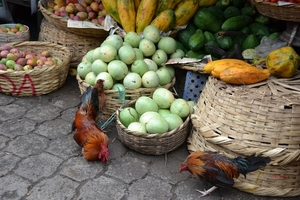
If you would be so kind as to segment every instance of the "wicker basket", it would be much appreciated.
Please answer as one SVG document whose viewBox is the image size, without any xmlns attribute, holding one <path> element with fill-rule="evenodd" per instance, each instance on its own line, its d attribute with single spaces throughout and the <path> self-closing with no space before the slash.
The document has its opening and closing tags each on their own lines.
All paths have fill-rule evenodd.
<svg viewBox="0 0 300 200">
<path fill-rule="evenodd" d="M 61 45 L 67 47 L 70 51 L 72 55 L 71 59 L 70 66 L 71 67 L 77 68 L 77 66 L 81 61 L 83 57 L 88 51 L 100 46 L 101 44 L 106 38 L 97 38 L 77 35 L 58 28 L 52 24 L 50 23 L 44 18 L 40 26 L 39 41 L 44 41 L 53 43 Z"/>
<path fill-rule="evenodd" d="M 118 134 L 120 141 L 126 146 L 140 153 L 151 155 L 159 155 L 167 153 L 172 151 L 179 147 L 186 139 L 190 129 L 190 117 L 187 117 L 183 124 L 179 127 L 171 131 L 161 134 L 146 134 L 128 130 L 119 120 L 119 109 L 117 112 L 116 126 Z"/>
<path fill-rule="evenodd" d="M 16 34 L 11 34 L 0 32 L 0 44 L 15 42 L 18 42 L 29 41 L 30 37 L 30 31 L 28 26 L 25 25 L 23 25 L 27 27 L 27 31 L 21 33 L 20 35 Z M 15 27 L 15 24 L 1 24 L 0 26 L 4 26 L 4 25 L 13 28 L 11 27 Z"/>
<path fill-rule="evenodd" d="M 143 96 L 151 96 L 156 88 L 140 88 L 136 89 L 130 90 L 125 90 L 125 101 L 122 103 L 122 97 L 120 97 L 120 93 L 118 91 L 114 90 L 105 90 L 106 98 L 107 96 L 106 105 L 101 115 L 101 119 L 108 119 L 120 108 L 125 104 L 127 103 L 131 100 L 136 100 L 138 97 Z M 90 85 L 81 79 L 77 73 L 76 79 L 77 78 L 78 83 L 81 94 L 87 89 Z M 172 82 L 162 87 L 168 89 L 172 88 L 175 84 L 176 78 L 173 78 Z"/>
<path fill-rule="evenodd" d="M 62 63 L 53 67 L 42 68 L 40 69 L 35 69 L 28 71 L 6 71 L 0 70 L 0 91 L 6 94 L 16 96 L 37 96 L 49 93 L 58 89 L 64 84 L 68 74 L 70 60 L 71 58 L 71 54 L 68 48 L 55 44 L 46 42 L 27 41 L 23 42 L 8 43 L 13 46 L 28 53 L 31 52 L 40 53 L 43 51 L 50 51 L 52 57 L 55 57 L 61 59 Z"/>
<path fill-rule="evenodd" d="M 100 38 L 107 37 L 109 34 L 109 32 L 104 30 L 105 29 L 89 28 L 77 28 L 67 27 L 68 21 L 67 19 L 56 15 L 46 9 L 46 3 L 53 0 L 40 0 L 38 3 L 38 5 L 39 9 L 45 18 L 52 24 L 56 26 L 60 29 L 73 33 L 77 35 L 95 37 L 102 37 Z"/>
<path fill-rule="evenodd" d="M 300 22 L 300 5 L 294 4 L 290 5 L 280 6 L 276 3 L 269 2 L 265 2 L 261 0 L 251 0 L 253 1 L 253 3 L 258 11 L 259 12 L 264 15 L 275 19 L 280 20 L 295 22 Z"/>
<path fill-rule="evenodd" d="M 267 196 L 296 196 L 300 195 L 300 116 L 300 72 L 296 76 L 290 79 L 279 79 L 272 77 L 268 80 L 257 84 L 242 86 L 236 86 L 230 85 L 216 79 L 211 76 L 208 80 L 195 108 L 195 112 L 191 117 L 193 128 L 192 132 L 188 139 L 188 148 L 190 151 L 201 150 L 206 150 L 217 151 L 225 154 L 230 157 L 243 156 L 248 156 L 254 153 L 260 154 L 271 157 L 272 161 L 264 170 L 253 172 L 247 175 L 247 179 L 240 177 L 236 182 L 235 187 L 240 190 L 258 195 Z"/>
</svg>

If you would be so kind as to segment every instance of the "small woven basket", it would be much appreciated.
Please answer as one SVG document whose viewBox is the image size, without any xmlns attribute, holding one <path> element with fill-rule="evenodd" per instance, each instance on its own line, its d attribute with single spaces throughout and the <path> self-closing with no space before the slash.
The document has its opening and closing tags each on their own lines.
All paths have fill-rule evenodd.
<svg viewBox="0 0 300 200">
<path fill-rule="evenodd" d="M 125 98 L 123 102 L 123 98 L 121 94 L 116 90 L 105 90 L 106 98 L 107 98 L 106 103 L 106 105 L 101 114 L 101 119 L 108 119 L 120 108 L 125 104 L 126 104 L 132 100 L 136 100 L 138 97 L 143 96 L 152 96 L 152 95 L 156 88 L 137 88 L 139 89 L 125 90 Z M 85 91 L 90 85 L 80 78 L 81 77 L 77 74 L 76 78 L 77 78 L 78 83 L 81 94 Z M 168 89 L 172 88 L 175 84 L 176 78 L 173 78 L 172 82 L 162 87 Z"/>
<path fill-rule="evenodd" d="M 105 38 L 82 36 L 74 34 L 58 28 L 52 24 L 50 23 L 44 18 L 40 26 L 39 41 L 44 41 L 53 43 L 67 47 L 70 51 L 72 55 L 70 65 L 70 67 L 77 68 L 77 65 L 81 62 L 83 57 L 88 51 L 100 46 L 101 44 L 105 39 Z"/>
<path fill-rule="evenodd" d="M 183 144 L 186 139 L 190 129 L 190 117 L 187 117 L 182 125 L 175 129 L 171 131 L 161 134 L 149 134 L 141 133 L 129 130 L 120 122 L 119 115 L 120 111 L 118 109 L 117 113 L 116 126 L 119 138 L 122 143 L 126 146 L 140 153 L 151 155 L 159 155 L 171 152 L 177 148 L 182 144 Z"/>
<path fill-rule="evenodd" d="M 12 46 L 28 53 L 33 52 L 40 53 L 46 50 L 50 52 L 52 57 L 58 58 L 62 61 L 60 64 L 53 67 L 47 67 L 39 69 L 35 69 L 28 71 L 8 71 L 0 70 L 0 92 L 10 95 L 15 96 L 37 96 L 49 93 L 58 89 L 64 84 L 68 74 L 71 54 L 68 48 L 63 46 L 47 42 L 25 41 L 27 42 L 22 42 L 8 43 Z"/>
<path fill-rule="evenodd" d="M 208 150 L 220 152 L 230 157 L 243 156 L 248 156 L 254 153 L 269 156 L 272 160 L 271 164 L 264 169 L 249 173 L 246 179 L 239 177 L 234 187 L 240 190 L 258 195 L 267 196 L 296 196 L 300 195 L 300 116 L 300 72 L 291 79 L 279 79 L 272 77 L 268 80 L 260 83 L 242 86 L 236 86 L 224 83 L 211 76 L 209 78 L 202 92 L 191 118 L 193 126 L 192 132 L 188 139 L 188 148 L 190 151 L 203 150 Z"/>
<path fill-rule="evenodd" d="M 280 20 L 295 22 L 300 22 L 300 6 L 299 4 L 295 4 L 289 5 L 280 6 L 276 3 L 268 2 L 266 2 L 262 0 L 252 0 L 258 12 L 264 15 L 275 19 Z"/>
<path fill-rule="evenodd" d="M 14 42 L 18 42 L 29 41 L 30 37 L 30 31 L 28 26 L 24 25 L 25 26 L 27 27 L 27 31 L 21 33 L 20 35 L 16 34 L 11 34 L 0 32 L 0 44 L 2 44 Z M 5 26 L 3 25 L 10 27 L 10 28 L 15 27 L 15 24 L 1 24 L 0 26 Z"/>
<path fill-rule="evenodd" d="M 100 38 L 107 37 L 109 34 L 109 32 L 104 30 L 105 29 L 89 28 L 77 28 L 69 27 L 67 26 L 68 22 L 68 19 L 56 15 L 46 9 L 47 2 L 51 1 L 53 0 L 40 0 L 38 3 L 38 7 L 41 12 L 46 19 L 52 24 L 59 28 L 60 29 L 73 33 L 77 35 L 95 37 L 102 37 Z"/>
</svg>

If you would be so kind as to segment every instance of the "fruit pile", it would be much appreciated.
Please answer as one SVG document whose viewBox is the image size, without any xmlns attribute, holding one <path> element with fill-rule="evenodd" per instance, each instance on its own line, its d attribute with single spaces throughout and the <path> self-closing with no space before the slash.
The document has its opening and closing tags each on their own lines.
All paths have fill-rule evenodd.
<svg viewBox="0 0 300 200">
<path fill-rule="evenodd" d="M 131 31 L 139 33 L 143 31 L 146 26 L 150 25 L 154 25 L 160 30 L 166 32 L 170 30 L 174 27 L 184 25 L 190 20 L 198 8 L 198 4 L 199 0 L 134 0 L 101 0 L 107 12 L 117 23 L 121 25 L 125 32 L 127 33 Z"/>
<path fill-rule="evenodd" d="M 160 134 L 168 132 L 173 130 L 179 127 L 183 124 L 185 119 L 193 112 L 193 108 L 196 102 L 192 101 L 187 101 L 181 98 L 175 98 L 172 92 L 164 88 L 157 88 L 154 92 L 152 98 L 143 96 L 139 97 L 136 101 L 133 107 L 127 107 L 121 110 L 119 116 L 120 121 L 127 129 L 141 133 L 156 134 Z"/>
<path fill-rule="evenodd" d="M 15 34 L 20 35 L 25 32 L 28 31 L 28 27 L 26 25 L 19 23 L 17 23 L 12 26 L 4 25 L 0 25 L 0 33 Z"/>
<path fill-rule="evenodd" d="M 52 1 L 48 1 L 46 5 L 46 9 L 51 12 L 58 16 L 59 16 L 71 19 L 77 21 L 90 21 L 96 24 L 98 24 L 102 26 L 104 25 L 104 20 L 106 15 L 106 11 L 104 8 L 102 2 L 98 3 L 98 0 L 84 0 L 80 1 L 76 0 L 56 0 Z"/>
<path fill-rule="evenodd" d="M 110 35 L 106 38 L 100 46 L 90 51 L 83 57 L 82 62 L 78 64 L 77 72 L 81 79 L 93 86 L 98 79 L 104 79 L 104 90 L 115 89 L 117 85 L 121 89 L 136 89 L 141 87 L 150 88 L 167 85 L 167 84 L 171 83 L 175 75 L 174 67 L 162 65 L 170 58 L 179 58 L 184 56 L 184 52 L 177 48 L 176 40 L 171 37 L 162 37 L 159 30 L 154 25 L 149 25 L 143 30 L 143 38 L 135 32 L 128 32 L 124 38 L 116 34 Z"/>
<path fill-rule="evenodd" d="M 0 46 L 0 70 L 11 71 L 26 71 L 47 67 L 52 67 L 62 62 L 59 58 L 57 58 L 51 57 L 51 55 L 49 51 L 44 51 L 39 54 L 32 52 L 26 52 L 21 50 L 17 48 L 15 48 L 7 44 Z"/>
<path fill-rule="evenodd" d="M 261 39 L 265 36 L 274 39 L 278 38 L 280 34 L 280 30 L 276 27 L 272 27 L 271 19 L 257 12 L 256 8 L 247 3 L 243 0 L 218 0 L 214 5 L 207 7 L 203 7 L 199 8 L 193 17 L 189 22 L 186 29 L 180 30 L 176 38 L 179 42 L 181 49 L 185 51 L 187 57 L 201 58 L 205 55 L 211 54 L 214 60 L 226 57 L 231 57 L 238 58 L 237 55 L 241 55 L 241 52 L 247 49 L 252 49 L 259 45 Z"/>
</svg>

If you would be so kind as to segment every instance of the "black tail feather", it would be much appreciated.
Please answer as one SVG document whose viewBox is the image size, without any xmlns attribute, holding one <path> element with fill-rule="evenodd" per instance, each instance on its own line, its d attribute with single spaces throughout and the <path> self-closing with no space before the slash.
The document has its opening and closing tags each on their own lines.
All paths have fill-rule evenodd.
<svg viewBox="0 0 300 200">
<path fill-rule="evenodd" d="M 238 167 L 239 171 L 239 173 L 243 174 L 246 178 L 246 174 L 250 172 L 255 171 L 264 167 L 270 162 L 271 162 L 271 159 L 269 157 L 255 156 L 254 154 L 250 156 L 245 158 L 239 157 L 235 158 L 234 160 Z"/>
<path fill-rule="evenodd" d="M 87 103 L 92 105 L 97 114 L 99 113 L 99 106 L 98 89 L 96 88 L 92 88 L 94 87 L 89 86 L 86 91 L 82 94 L 81 101 L 81 107 L 83 108 L 87 108 Z"/>
</svg>

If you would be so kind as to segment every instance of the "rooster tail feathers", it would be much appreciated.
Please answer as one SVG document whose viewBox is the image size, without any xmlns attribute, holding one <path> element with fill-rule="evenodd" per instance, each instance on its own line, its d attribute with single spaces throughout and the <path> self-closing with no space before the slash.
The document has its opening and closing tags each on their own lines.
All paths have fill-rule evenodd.
<svg viewBox="0 0 300 200">
<path fill-rule="evenodd" d="M 246 158 L 249 164 L 248 171 L 249 172 L 250 172 L 260 169 L 264 167 L 269 163 L 271 162 L 271 159 L 269 157 L 255 156 L 254 154 Z"/>
<path fill-rule="evenodd" d="M 254 154 L 246 158 L 238 157 L 234 159 L 235 162 L 238 167 L 239 173 L 243 174 L 246 178 L 246 174 L 250 172 L 255 171 L 264 167 L 272 160 L 268 157 L 256 156 Z"/>
<path fill-rule="evenodd" d="M 86 91 L 82 94 L 81 101 L 81 107 L 86 108 L 88 107 L 88 104 L 92 105 L 96 112 L 98 113 L 99 111 L 99 106 L 98 89 L 96 88 L 92 88 L 94 87 L 89 86 Z"/>
</svg>

